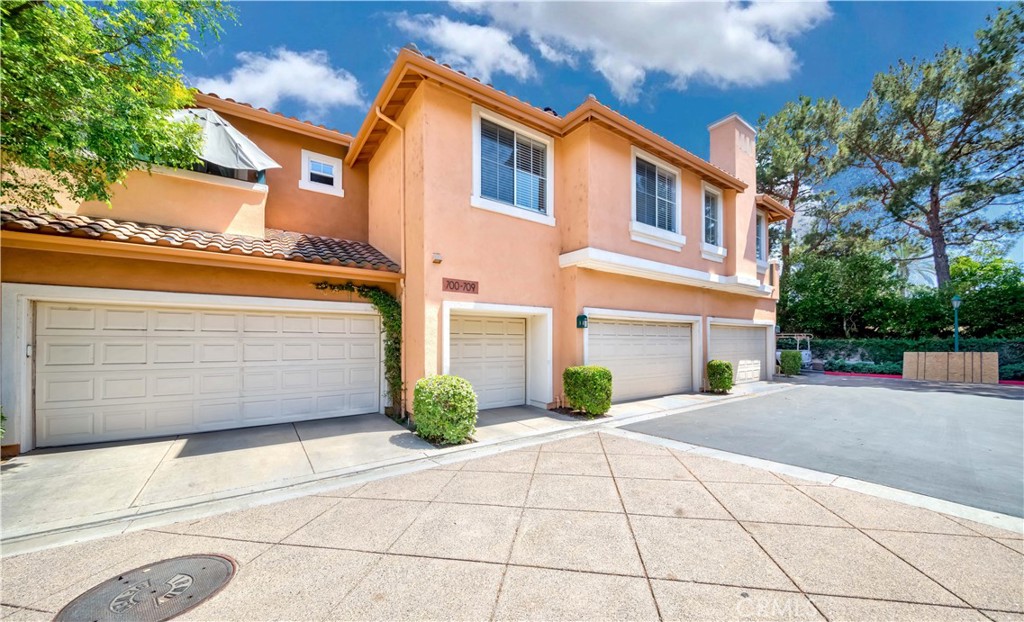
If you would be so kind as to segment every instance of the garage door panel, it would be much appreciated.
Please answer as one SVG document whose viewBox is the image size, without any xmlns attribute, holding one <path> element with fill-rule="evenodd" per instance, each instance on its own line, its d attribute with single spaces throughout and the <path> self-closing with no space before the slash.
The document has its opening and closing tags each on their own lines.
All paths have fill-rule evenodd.
<svg viewBox="0 0 1024 622">
<path fill-rule="evenodd" d="M 767 378 L 766 353 L 766 327 L 747 327 L 712 325 L 710 333 L 710 359 L 725 360 L 730 362 L 733 367 L 734 383 L 739 384 L 763 380 Z"/>
<path fill-rule="evenodd" d="M 107 441 L 372 412 L 380 407 L 379 321 L 376 317 L 310 313 L 285 314 L 41 303 L 37 305 L 36 413 L 38 446 Z"/>
<path fill-rule="evenodd" d="M 488 318 L 452 317 L 450 321 L 450 373 L 467 379 L 473 386 L 481 409 L 524 404 L 526 400 L 526 362 L 525 319 L 509 318 Z"/>
<path fill-rule="evenodd" d="M 588 363 L 609 368 L 613 377 L 613 402 L 661 395 L 688 392 L 692 390 L 692 357 L 691 328 L 689 324 L 656 322 L 603 320 L 591 320 L 588 330 Z"/>
</svg>

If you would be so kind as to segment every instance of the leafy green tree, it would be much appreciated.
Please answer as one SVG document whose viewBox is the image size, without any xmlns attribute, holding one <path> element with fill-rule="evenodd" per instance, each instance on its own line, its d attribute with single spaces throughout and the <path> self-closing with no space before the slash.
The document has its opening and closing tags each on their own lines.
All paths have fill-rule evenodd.
<svg viewBox="0 0 1024 622">
<path fill-rule="evenodd" d="M 74 200 L 109 199 L 109 187 L 142 162 L 184 166 L 194 163 L 199 137 L 196 125 L 171 122 L 169 112 L 192 104 L 192 93 L 183 85 L 180 53 L 196 49 L 193 36 L 219 35 L 221 20 L 233 15 L 221 0 L 147 0 L 139 2 L 60 0 L 6 0 L 0 4 L 0 121 L 4 130 L 0 136 L 0 193 L 7 204 L 48 209 L 62 195 Z"/>
<path fill-rule="evenodd" d="M 758 178 L 758 192 L 767 194 L 779 200 L 796 213 L 812 216 L 810 212 L 835 213 L 830 209 L 832 198 L 821 186 L 830 175 L 830 161 L 836 150 L 837 131 L 846 112 L 836 99 L 814 101 L 802 95 L 798 101 L 788 103 L 771 118 L 762 116 L 759 122 L 757 158 Z M 787 270 L 793 242 L 794 218 L 786 219 L 780 245 L 784 276 Z"/>
<path fill-rule="evenodd" d="M 961 326 L 965 335 L 973 337 L 1024 337 L 1024 265 L 1001 256 L 989 254 L 978 258 L 963 256 L 954 258 L 951 264 L 951 286 L 940 292 L 940 299 L 948 314 L 952 294 L 960 294 L 962 301 L 960 309 Z"/>
<path fill-rule="evenodd" d="M 939 287 L 950 283 L 950 250 L 970 248 L 974 243 L 1002 239 L 1020 232 L 1024 224 L 1020 195 L 1024 189 L 1024 90 L 1022 86 L 1022 61 L 1024 53 L 1024 5 L 1019 4 L 990 16 L 987 27 L 976 33 L 976 47 L 968 51 L 948 46 L 931 61 L 906 61 L 875 77 L 869 95 L 840 128 L 838 166 L 853 167 L 868 176 L 855 187 L 853 194 L 880 208 L 879 232 L 893 240 L 918 234 L 930 248 Z"/>
<path fill-rule="evenodd" d="M 888 332 L 894 301 L 902 298 L 903 281 L 899 278 L 892 263 L 877 253 L 854 253 L 840 257 L 826 256 L 814 253 L 801 253 L 791 256 L 792 270 L 780 293 L 779 321 L 784 332 L 811 332 L 817 337 L 843 337 L 847 338 L 880 335 Z"/>
</svg>

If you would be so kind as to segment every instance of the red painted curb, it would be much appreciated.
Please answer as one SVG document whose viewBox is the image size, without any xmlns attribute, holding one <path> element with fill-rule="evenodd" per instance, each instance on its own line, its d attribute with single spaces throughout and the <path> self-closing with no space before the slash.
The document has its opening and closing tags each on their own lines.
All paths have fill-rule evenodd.
<svg viewBox="0 0 1024 622">
<path fill-rule="evenodd" d="M 853 372 L 825 371 L 825 375 L 843 376 L 847 376 L 870 377 L 879 378 L 902 379 L 902 375 L 888 374 L 865 373 Z"/>
<path fill-rule="evenodd" d="M 902 379 L 902 375 L 849 372 L 825 371 L 825 375 L 840 376 L 845 376 L 868 377 L 881 378 Z M 1018 380 L 1000 380 L 999 385 L 1024 386 L 1024 381 Z"/>
</svg>

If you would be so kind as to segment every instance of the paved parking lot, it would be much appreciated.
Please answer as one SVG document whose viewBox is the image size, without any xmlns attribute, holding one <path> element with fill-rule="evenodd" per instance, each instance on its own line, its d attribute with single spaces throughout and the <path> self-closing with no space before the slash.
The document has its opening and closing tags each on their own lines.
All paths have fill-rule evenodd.
<svg viewBox="0 0 1024 622">
<path fill-rule="evenodd" d="M 744 619 L 811 620 L 1012 620 L 1024 612 L 1024 546 L 1022 535 L 831 486 L 823 485 L 637 440 L 612 431 L 582 435 L 266 506 L 2 559 L 4 620 L 48 619 L 75 596 L 111 576 L 165 558 L 192 553 L 227 553 L 239 562 L 239 573 L 223 592 L 182 616 L 193 620 L 400 620 L 423 619 L 476 620 Z"/>
<path fill-rule="evenodd" d="M 949 385 L 868 378 L 821 376 L 803 377 L 803 387 L 750 400 L 728 403 L 627 426 L 633 431 L 867 481 L 1017 517 L 1024 517 L 1024 386 Z"/>
</svg>

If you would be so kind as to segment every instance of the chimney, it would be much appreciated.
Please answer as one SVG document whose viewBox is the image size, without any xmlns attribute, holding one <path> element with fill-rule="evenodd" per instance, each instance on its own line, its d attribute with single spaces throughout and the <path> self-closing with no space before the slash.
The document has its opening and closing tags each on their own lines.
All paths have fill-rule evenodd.
<svg viewBox="0 0 1024 622">
<path fill-rule="evenodd" d="M 751 186 L 750 191 L 754 192 L 756 184 L 756 158 L 755 153 L 756 129 L 736 114 L 736 112 L 708 126 L 710 137 L 710 162 Z"/>
<path fill-rule="evenodd" d="M 710 137 L 710 162 L 748 185 L 743 192 L 725 193 L 723 241 L 728 253 L 723 266 L 727 275 L 742 275 L 756 278 L 755 225 L 756 163 L 755 148 L 756 130 L 738 115 L 734 113 L 708 126 Z"/>
</svg>

